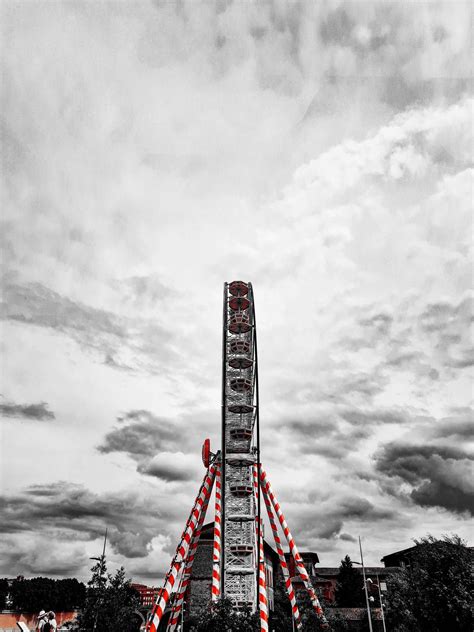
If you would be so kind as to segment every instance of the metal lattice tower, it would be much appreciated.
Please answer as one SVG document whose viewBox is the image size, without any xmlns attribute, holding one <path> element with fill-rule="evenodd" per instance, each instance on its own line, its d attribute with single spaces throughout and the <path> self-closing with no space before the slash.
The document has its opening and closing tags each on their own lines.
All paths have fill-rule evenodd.
<svg viewBox="0 0 474 632">
<path fill-rule="evenodd" d="M 221 593 L 232 600 L 236 607 L 249 606 L 253 611 L 257 607 L 258 591 L 258 550 L 255 528 L 256 518 L 260 516 L 260 502 L 254 494 L 253 465 L 259 462 L 258 403 L 258 376 L 254 297 L 251 283 L 235 281 L 224 285 L 223 326 L 222 435 L 222 492 L 221 567 L 220 571 Z"/>
<path fill-rule="evenodd" d="M 327 622 L 283 513 L 260 461 L 257 342 L 254 296 L 251 283 L 235 281 L 224 284 L 223 318 L 222 391 L 222 449 L 215 454 L 210 451 L 209 438 L 204 441 L 202 456 L 206 472 L 180 540 L 146 626 L 147 632 L 158 632 L 168 606 L 170 613 L 165 632 L 175 632 L 184 610 L 185 597 L 190 584 L 193 564 L 212 491 L 215 485 L 215 511 L 211 595 L 211 607 L 222 596 L 230 598 L 237 609 L 247 606 L 259 612 L 260 632 L 269 632 L 269 617 L 261 509 L 261 494 L 264 500 L 291 608 L 294 630 L 302 631 L 302 623 L 286 559 L 278 533 L 278 522 L 287 541 L 294 566 L 309 597 L 321 629 L 328 629 Z"/>
</svg>

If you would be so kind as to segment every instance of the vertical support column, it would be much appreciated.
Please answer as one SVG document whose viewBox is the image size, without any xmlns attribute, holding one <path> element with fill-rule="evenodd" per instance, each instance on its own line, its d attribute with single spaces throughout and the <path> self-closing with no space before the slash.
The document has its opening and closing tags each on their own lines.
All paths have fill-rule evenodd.
<svg viewBox="0 0 474 632">
<path fill-rule="evenodd" d="M 268 496 L 278 517 L 280 523 L 290 548 L 290 551 L 295 561 L 296 567 L 312 603 L 313 608 L 321 623 L 321 627 L 328 628 L 328 624 L 315 592 L 311 584 L 306 570 L 293 538 L 287 524 L 279 504 L 276 499 L 271 488 L 270 484 L 262 467 L 260 465 L 260 479 L 262 483 L 262 488 L 265 496 Z"/>
<path fill-rule="evenodd" d="M 221 589 L 220 577 L 221 577 L 220 569 L 222 549 L 221 542 L 221 530 L 222 526 L 221 517 L 221 472 L 224 466 L 219 466 L 216 472 L 215 489 L 215 509 L 214 530 L 213 553 L 213 565 L 212 576 L 211 599 L 214 603 L 220 597 Z"/>
</svg>

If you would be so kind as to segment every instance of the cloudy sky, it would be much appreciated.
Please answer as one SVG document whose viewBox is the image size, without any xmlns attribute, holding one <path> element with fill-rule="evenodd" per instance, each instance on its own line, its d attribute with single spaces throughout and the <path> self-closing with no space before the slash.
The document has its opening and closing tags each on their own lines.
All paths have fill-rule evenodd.
<svg viewBox="0 0 474 632">
<path fill-rule="evenodd" d="M 455 532 L 466 538 L 473 508 L 471 410 L 471 199 L 470 7 L 465 2 L 231 2 L 27 2 L 4 0 L 1 7 L 2 222 L 1 391 L 1 504 L 0 575 L 88 576 L 89 556 L 99 553 L 105 525 L 110 531 L 110 568 L 123 564 L 134 579 L 156 584 L 166 569 L 203 474 L 199 451 L 204 437 L 219 441 L 222 283 L 237 278 L 253 281 L 258 316 L 261 392 L 262 459 L 300 548 L 317 551 L 324 566 L 337 565 L 346 552 L 358 560 L 356 537 L 362 535 L 368 563 L 377 564 L 383 555 L 411 545 L 413 537 Z"/>
</svg>

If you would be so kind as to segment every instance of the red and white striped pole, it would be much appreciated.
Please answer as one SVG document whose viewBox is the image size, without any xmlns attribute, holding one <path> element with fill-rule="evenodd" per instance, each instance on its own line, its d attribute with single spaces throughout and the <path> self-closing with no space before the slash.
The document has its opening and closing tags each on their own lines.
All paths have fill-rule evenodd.
<svg viewBox="0 0 474 632">
<path fill-rule="evenodd" d="M 263 542 L 263 536 L 262 521 L 257 515 L 256 520 L 256 529 L 258 548 L 258 566 L 259 578 L 258 585 L 259 589 L 258 600 L 259 606 L 260 628 L 261 632 L 268 632 L 269 628 L 268 600 L 267 593 L 265 567 L 265 562 Z M 257 466 L 253 464 L 254 489 L 256 506 L 257 506 L 259 489 Z"/>
<path fill-rule="evenodd" d="M 280 523 L 290 548 L 290 551 L 295 561 L 296 567 L 310 598 L 315 612 L 324 628 L 330 627 L 324 614 L 317 596 L 311 584 L 303 562 L 287 524 L 284 516 L 272 490 L 271 486 L 263 469 L 260 464 L 260 478 L 264 495 L 268 496 L 278 517 Z"/>
<path fill-rule="evenodd" d="M 206 496 L 199 521 L 191 543 L 185 566 L 177 593 L 176 601 L 173 607 L 171 616 L 167 626 L 167 632 L 174 632 L 178 623 L 187 589 L 190 582 L 193 564 L 198 546 L 202 528 L 206 515 L 212 489 L 212 486 L 207 497 Z M 215 482 L 217 483 L 217 477 L 220 471 L 220 465 L 216 464 L 216 478 Z"/>
<path fill-rule="evenodd" d="M 221 551 L 221 519 L 222 515 L 221 498 L 221 467 L 224 467 L 224 463 L 218 467 L 216 472 L 215 491 L 215 507 L 214 530 L 213 553 L 212 581 L 211 592 L 211 599 L 213 603 L 218 600 L 220 596 L 220 573 Z"/>
<path fill-rule="evenodd" d="M 301 618 L 297 604 L 294 590 L 292 584 L 287 564 L 283 550 L 276 523 L 270 500 L 264 489 L 263 490 L 263 495 L 268 515 L 274 538 L 276 548 L 279 558 L 286 590 L 292 609 L 292 614 L 297 630 L 301 630 L 302 628 Z"/>
<path fill-rule="evenodd" d="M 214 481 L 216 466 L 211 464 L 206 473 L 198 495 L 192 509 L 183 534 L 165 580 L 164 586 L 160 591 L 153 609 L 150 621 L 147 626 L 148 632 L 157 632 L 167 604 L 176 581 L 177 576 L 182 565 L 187 556 L 191 540 L 198 524 L 205 501 L 210 495 Z"/>
</svg>

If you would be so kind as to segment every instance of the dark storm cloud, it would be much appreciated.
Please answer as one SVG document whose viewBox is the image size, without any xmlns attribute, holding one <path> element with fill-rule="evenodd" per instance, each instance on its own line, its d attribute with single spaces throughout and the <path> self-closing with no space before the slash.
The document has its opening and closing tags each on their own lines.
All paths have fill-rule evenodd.
<svg viewBox="0 0 474 632">
<path fill-rule="evenodd" d="M 196 470 L 193 458 L 181 452 L 189 447 L 188 441 L 193 440 L 189 433 L 183 432 L 183 422 L 155 416 L 151 412 L 144 410 L 132 410 L 118 418 L 119 426 L 115 428 L 106 435 L 102 443 L 97 449 L 103 453 L 121 452 L 134 460 L 137 464 L 136 468 L 138 473 L 160 479 L 169 483 L 175 483 L 190 480 L 196 480 L 199 475 Z"/>
<path fill-rule="evenodd" d="M 464 412 L 461 412 L 455 415 L 441 419 L 434 427 L 432 430 L 434 437 L 441 438 L 447 438 L 452 437 L 461 440 L 474 440 L 474 412 L 468 409 Z"/>
<path fill-rule="evenodd" d="M 277 425 L 281 432 L 291 434 L 292 441 L 296 442 L 303 453 L 308 454 L 318 454 L 329 459 L 339 459 L 356 450 L 358 445 L 372 435 L 376 429 L 388 425 L 405 425 L 411 422 L 411 418 L 407 411 L 397 408 L 375 408 L 363 409 L 356 407 L 340 406 L 329 414 L 318 413 L 313 417 L 302 419 L 291 419 L 285 418 L 279 421 Z"/>
<path fill-rule="evenodd" d="M 98 352 L 102 360 L 110 366 L 127 369 L 131 368 L 119 360 L 120 353 L 126 349 L 133 358 L 137 368 L 153 372 L 157 370 L 158 362 L 162 370 L 164 359 L 169 363 L 176 355 L 171 346 L 172 333 L 159 325 L 156 320 L 124 317 L 112 312 L 99 309 L 74 301 L 53 291 L 40 283 L 31 283 L 23 285 L 8 283 L 3 288 L 3 299 L 0 305 L 0 318 L 55 330 L 71 337 L 84 348 Z"/>
<path fill-rule="evenodd" d="M 107 433 L 98 449 L 101 453 L 122 452 L 135 459 L 154 456 L 158 451 L 173 450 L 178 445 L 177 433 L 173 423 L 170 419 L 158 417 L 146 410 L 133 410 L 119 417 L 119 421 L 125 423 Z"/>
<path fill-rule="evenodd" d="M 337 416 L 333 415 L 322 416 L 318 415 L 313 418 L 294 420 L 283 419 L 278 424 L 279 431 L 291 436 L 291 441 L 295 443 L 304 454 L 320 455 L 330 459 L 338 459 L 344 456 L 353 449 L 359 441 L 367 437 L 371 433 L 370 429 L 350 427 L 341 423 Z"/>
<path fill-rule="evenodd" d="M 191 480 L 195 481 L 196 479 L 194 468 L 187 463 L 180 460 L 176 462 L 167 458 L 163 463 L 163 459 L 158 456 L 153 460 L 138 466 L 137 471 L 143 474 L 156 477 L 167 482 L 179 482 Z"/>
<path fill-rule="evenodd" d="M 410 486 L 409 497 L 418 505 L 444 508 L 452 512 L 461 514 L 467 512 L 474 515 L 473 457 L 460 449 L 446 446 L 424 445 L 410 445 L 394 442 L 383 447 L 375 456 L 376 470 L 389 479 L 397 479 Z M 395 489 L 388 486 L 386 492 Z"/>
<path fill-rule="evenodd" d="M 341 411 L 341 416 L 347 421 L 352 424 L 367 426 L 378 426 L 388 424 L 404 424 L 410 421 L 410 416 L 405 410 L 399 409 L 377 409 L 366 411 L 356 409 Z"/>
<path fill-rule="evenodd" d="M 339 537 L 349 541 L 351 537 L 345 533 L 343 538 L 341 532 L 346 521 L 369 522 L 374 524 L 380 521 L 393 520 L 400 515 L 393 510 L 377 507 L 367 499 L 360 496 L 338 498 L 329 506 L 325 506 L 324 512 L 319 512 L 314 509 L 308 509 L 300 513 L 299 530 L 305 538 L 333 539 Z M 314 494 L 310 494 L 310 500 L 314 497 L 314 503 L 318 502 Z"/>
<path fill-rule="evenodd" d="M 351 542 L 356 542 L 357 540 L 355 537 L 347 533 L 341 533 L 339 537 L 340 537 L 341 540 Z"/>
<path fill-rule="evenodd" d="M 30 486 L 20 493 L 0 496 L 0 507 L 2 514 L 1 532 L 6 535 L 18 533 L 48 533 L 53 537 L 66 541 L 71 540 L 88 540 L 103 536 L 106 525 L 109 530 L 110 541 L 115 550 L 126 557 L 132 558 L 146 556 L 152 539 L 166 523 L 174 517 L 176 510 L 180 513 L 180 509 L 171 501 L 165 506 L 154 500 L 137 493 L 111 493 L 95 494 L 82 486 L 63 482 L 40 486 Z"/>
<path fill-rule="evenodd" d="M 24 404 L 4 403 L 0 403 L 0 415 L 7 417 L 10 417 L 42 421 L 47 420 L 55 419 L 54 413 L 48 408 L 48 404 L 44 402 L 33 404 Z"/>
<path fill-rule="evenodd" d="M 39 326 L 55 329 L 62 331 L 69 330 L 80 332 L 106 333 L 123 339 L 126 335 L 126 331 L 113 314 L 75 302 L 66 297 L 62 296 L 39 283 L 30 283 L 25 285 L 7 284 L 4 289 L 1 317 L 6 320 L 15 320 Z"/>
</svg>

